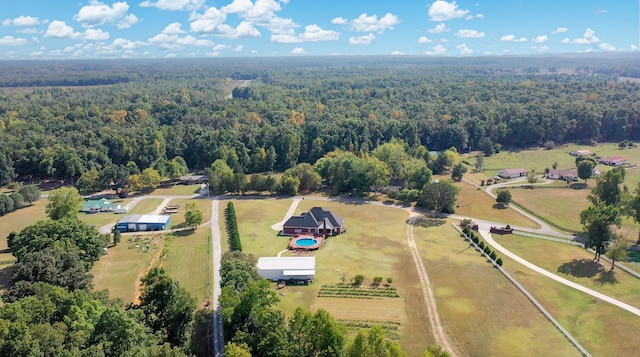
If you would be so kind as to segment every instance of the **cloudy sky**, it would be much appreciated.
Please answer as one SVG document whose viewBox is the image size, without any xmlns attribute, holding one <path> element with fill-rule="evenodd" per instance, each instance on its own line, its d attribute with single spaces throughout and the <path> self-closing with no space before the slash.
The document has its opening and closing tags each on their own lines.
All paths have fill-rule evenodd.
<svg viewBox="0 0 640 357">
<path fill-rule="evenodd" d="M 0 12 L 0 59 L 69 59 L 114 58 L 307 56 L 330 55 L 404 55 L 458 56 L 513 55 L 594 52 L 638 52 L 638 0 L 439 0 L 435 1 L 401 0 L 127 0 L 122 1 L 92 0 L 16 0 L 7 5 L 10 0 L 3 0 Z"/>
</svg>

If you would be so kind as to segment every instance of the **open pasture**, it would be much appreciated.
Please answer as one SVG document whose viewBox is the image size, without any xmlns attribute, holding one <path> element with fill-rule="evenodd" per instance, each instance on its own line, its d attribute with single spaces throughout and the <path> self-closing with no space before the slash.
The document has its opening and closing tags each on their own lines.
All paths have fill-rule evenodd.
<svg viewBox="0 0 640 357">
<path fill-rule="evenodd" d="M 163 198 L 144 198 L 137 203 L 127 214 L 150 214 L 163 202 Z"/>
<path fill-rule="evenodd" d="M 186 213 L 188 204 L 195 204 L 196 208 L 202 212 L 202 223 L 210 222 L 212 207 L 212 201 L 207 199 L 172 199 L 166 206 L 175 205 L 179 205 L 179 212 L 171 214 L 170 228 L 181 228 L 186 227 L 185 213 Z"/>
<path fill-rule="evenodd" d="M 583 228 L 579 219 L 580 212 L 587 208 L 590 204 L 587 197 L 590 191 L 589 187 L 583 189 L 561 188 L 537 188 L 531 189 L 519 188 L 511 189 L 512 200 L 529 210 L 546 219 L 562 227 L 581 232 Z"/>
</svg>

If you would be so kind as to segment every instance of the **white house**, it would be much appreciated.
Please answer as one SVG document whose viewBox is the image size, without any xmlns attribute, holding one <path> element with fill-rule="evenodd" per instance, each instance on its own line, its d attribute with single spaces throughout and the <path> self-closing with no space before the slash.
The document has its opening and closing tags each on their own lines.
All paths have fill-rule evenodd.
<svg viewBox="0 0 640 357">
<path fill-rule="evenodd" d="M 577 181 L 579 177 L 577 172 L 573 170 L 565 170 L 549 169 L 549 171 L 546 176 L 546 177 L 550 179 Z"/>
<path fill-rule="evenodd" d="M 262 277 L 273 281 L 282 280 L 308 280 L 315 279 L 315 257 L 311 256 L 311 257 L 260 257 L 257 263 L 257 273 Z"/>
<path fill-rule="evenodd" d="M 527 169 L 521 168 L 517 168 L 515 169 L 507 169 L 501 170 L 498 172 L 498 176 L 502 178 L 514 178 L 526 176 L 528 172 Z"/>
</svg>

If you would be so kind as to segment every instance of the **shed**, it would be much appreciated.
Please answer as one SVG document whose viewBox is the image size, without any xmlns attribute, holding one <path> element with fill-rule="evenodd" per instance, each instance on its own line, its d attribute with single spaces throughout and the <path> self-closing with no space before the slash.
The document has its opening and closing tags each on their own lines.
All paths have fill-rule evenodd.
<svg viewBox="0 0 640 357">
<path fill-rule="evenodd" d="M 315 279 L 315 257 L 308 257 L 259 257 L 257 264 L 257 273 L 262 277 L 273 281 L 282 280 L 306 280 Z"/>
<path fill-rule="evenodd" d="M 207 182 L 207 175 L 186 175 L 180 177 L 180 183 L 189 185 L 194 184 L 201 184 Z"/>
<path fill-rule="evenodd" d="M 115 229 L 121 232 L 151 231 L 166 230 L 169 226 L 171 217 L 168 215 L 146 215 L 135 214 L 124 216 L 117 224 Z"/>
<path fill-rule="evenodd" d="M 82 212 L 90 213 L 107 212 L 112 212 L 117 209 L 121 208 L 121 205 L 116 203 L 112 203 L 105 198 L 101 199 L 93 200 L 85 200 L 81 209 Z"/>
<path fill-rule="evenodd" d="M 528 171 L 526 169 L 522 168 L 518 168 L 514 169 L 508 169 L 500 170 L 497 175 L 503 178 L 513 178 L 527 176 Z"/>
</svg>

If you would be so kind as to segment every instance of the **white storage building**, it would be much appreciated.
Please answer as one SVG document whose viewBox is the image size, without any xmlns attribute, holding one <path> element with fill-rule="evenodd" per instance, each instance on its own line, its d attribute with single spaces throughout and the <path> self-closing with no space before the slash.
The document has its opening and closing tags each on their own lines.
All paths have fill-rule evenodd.
<svg viewBox="0 0 640 357">
<path fill-rule="evenodd" d="M 315 279 L 315 257 L 310 257 L 259 257 L 257 264 L 257 272 L 262 277 L 273 281 L 282 280 L 308 280 Z"/>
</svg>

